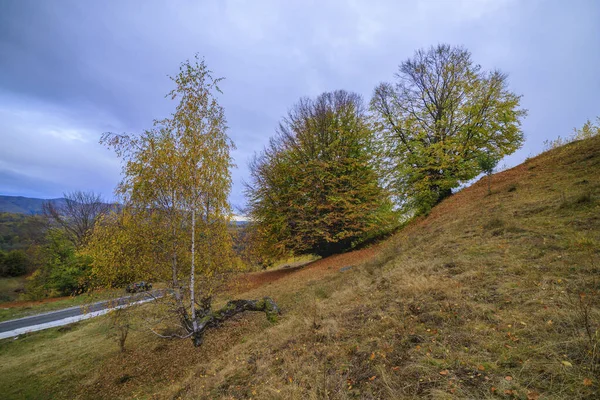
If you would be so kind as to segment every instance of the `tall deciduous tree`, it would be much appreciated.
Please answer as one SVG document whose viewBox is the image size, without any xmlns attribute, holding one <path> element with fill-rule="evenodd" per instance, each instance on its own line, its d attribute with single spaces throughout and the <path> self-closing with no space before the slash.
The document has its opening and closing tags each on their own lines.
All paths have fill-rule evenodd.
<svg viewBox="0 0 600 400">
<path fill-rule="evenodd" d="M 376 87 L 371 102 L 371 107 L 376 127 L 380 135 L 382 155 L 388 173 L 387 181 L 404 207 L 417 212 L 425 212 L 431 207 L 451 194 L 452 189 L 480 173 L 477 158 L 485 152 L 497 160 L 521 147 L 524 137 L 519 125 L 527 110 L 520 108 L 520 97 L 508 89 L 507 75 L 497 70 L 485 71 L 472 61 L 470 52 L 463 48 L 443 44 L 426 50 L 418 50 L 414 56 L 401 64 L 394 84 L 383 83 Z"/>
<path fill-rule="evenodd" d="M 204 61 L 197 59 L 182 63 L 179 74 L 172 79 L 177 87 L 167 95 L 179 103 L 171 117 L 156 122 L 154 128 L 136 136 L 105 134 L 101 142 L 113 148 L 123 161 L 123 179 L 116 191 L 123 201 L 124 207 L 120 214 L 111 216 L 99 229 L 89 248 L 94 257 L 94 273 L 106 286 L 131 277 L 141 277 L 171 281 L 171 295 L 163 296 L 163 302 L 179 326 L 167 336 L 191 337 L 196 345 L 201 345 L 204 331 L 215 324 L 215 313 L 210 310 L 212 296 L 223 272 L 231 269 L 230 257 L 231 241 L 227 228 L 231 212 L 228 200 L 231 184 L 230 170 L 232 163 L 230 152 L 234 146 L 226 133 L 227 127 L 223 109 L 218 103 L 216 96 L 220 79 L 213 78 Z M 154 327 L 155 332 L 165 336 Z"/>
<path fill-rule="evenodd" d="M 326 255 L 346 249 L 367 236 L 386 229 L 391 221 L 383 216 L 392 209 L 387 194 L 379 184 L 379 175 L 372 159 L 373 133 L 368 124 L 362 99 L 359 95 L 341 90 L 320 95 L 316 99 L 302 98 L 291 110 L 280 124 L 277 133 L 263 153 L 257 156 L 250 165 L 252 181 L 247 187 L 246 193 L 249 199 L 249 210 L 252 221 L 252 233 L 264 249 L 275 256 L 291 252 L 297 254 L 310 253 Z"/>
<path fill-rule="evenodd" d="M 53 222 L 66 232 L 68 237 L 77 248 L 83 246 L 91 233 L 98 219 L 109 212 L 112 206 L 102 199 L 101 195 L 93 192 L 73 191 L 74 192 L 64 193 L 64 202 L 60 203 L 56 203 L 50 201 L 43 203 L 42 208 L 44 214 Z"/>
</svg>

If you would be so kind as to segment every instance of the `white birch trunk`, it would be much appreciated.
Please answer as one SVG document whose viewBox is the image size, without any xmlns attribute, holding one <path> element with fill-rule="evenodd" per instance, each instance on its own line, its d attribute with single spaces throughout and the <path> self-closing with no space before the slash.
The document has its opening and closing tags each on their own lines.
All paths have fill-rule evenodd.
<svg viewBox="0 0 600 400">
<path fill-rule="evenodd" d="M 193 331 L 196 332 L 198 331 L 198 324 L 195 311 L 195 225 L 195 207 L 192 211 L 192 232 L 191 255 L 191 262 L 190 285 L 190 313 L 192 321 Z"/>
</svg>

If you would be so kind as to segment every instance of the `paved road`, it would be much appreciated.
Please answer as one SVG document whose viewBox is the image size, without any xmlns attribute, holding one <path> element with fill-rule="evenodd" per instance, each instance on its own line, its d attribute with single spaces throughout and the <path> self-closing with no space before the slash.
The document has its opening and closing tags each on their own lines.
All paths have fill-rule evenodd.
<svg viewBox="0 0 600 400">
<path fill-rule="evenodd" d="M 152 294 L 147 293 L 143 293 L 111 300 L 102 301 L 88 305 L 77 306 L 64 309 L 31 316 L 18 319 L 0 322 L 0 334 L 6 332 L 14 331 L 18 329 L 28 328 L 40 325 L 47 324 L 63 320 L 72 321 L 67 319 L 84 315 L 121 306 L 126 306 L 134 302 L 149 301 L 155 298 L 163 296 L 164 292 L 156 289 Z"/>
</svg>

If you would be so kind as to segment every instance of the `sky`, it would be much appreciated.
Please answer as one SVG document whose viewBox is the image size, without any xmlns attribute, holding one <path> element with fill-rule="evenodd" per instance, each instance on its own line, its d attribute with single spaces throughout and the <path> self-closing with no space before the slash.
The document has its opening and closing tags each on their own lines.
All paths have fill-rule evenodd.
<svg viewBox="0 0 600 400">
<path fill-rule="evenodd" d="M 219 100 L 226 113 L 230 136 L 236 144 L 231 201 L 235 208 L 244 207 L 243 182 L 248 180 L 248 163 L 255 152 L 261 152 L 284 114 L 303 96 L 315 97 L 323 92 L 341 89 L 357 92 L 368 102 L 377 83 L 393 80 L 399 64 L 412 56 L 415 50 L 442 43 L 464 46 L 471 51 L 474 62 L 486 69 L 499 69 L 508 74 L 509 88 L 522 96 L 522 106 L 530 111 L 522 126 L 526 140 L 523 148 L 500 162 L 500 167 L 513 166 L 544 150 L 544 141 L 571 134 L 572 129 L 600 115 L 600 2 L 593 0 L 549 0 L 315 1 L 253 1 L 53 0 L 0 0 L 0 194 L 52 198 L 74 190 L 94 191 L 111 200 L 120 176 L 120 164 L 114 153 L 97 143 L 103 132 L 137 133 L 152 126 L 153 120 L 169 116 L 175 105 L 164 96 L 174 87 L 168 76 L 176 74 L 180 63 L 198 53 L 216 75 L 225 78 Z"/>
</svg>

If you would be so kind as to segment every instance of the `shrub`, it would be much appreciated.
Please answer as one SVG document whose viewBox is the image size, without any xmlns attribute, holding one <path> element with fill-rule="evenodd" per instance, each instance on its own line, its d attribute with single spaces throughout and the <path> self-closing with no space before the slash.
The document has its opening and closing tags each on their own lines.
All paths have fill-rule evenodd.
<svg viewBox="0 0 600 400">
<path fill-rule="evenodd" d="M 496 229 L 501 228 L 504 226 L 504 221 L 498 218 L 493 218 L 484 225 L 483 228 L 486 230 L 492 230 Z"/>
<path fill-rule="evenodd" d="M 590 138 L 596 136 L 600 134 L 600 117 L 596 117 L 596 122 L 593 122 L 588 119 L 580 129 L 574 128 L 571 136 L 565 138 L 559 137 L 554 140 L 548 140 L 544 141 L 544 145 L 546 150 L 554 149 L 575 141 Z"/>
<path fill-rule="evenodd" d="M 2 252 L 0 256 L 0 276 L 8 277 L 24 275 L 26 273 L 28 261 L 26 254 L 20 250 L 14 250 L 7 253 Z"/>
<path fill-rule="evenodd" d="M 592 201 L 592 197 L 591 193 L 587 192 L 586 193 L 580 194 L 575 200 L 575 204 L 584 204 L 591 203 Z"/>
<path fill-rule="evenodd" d="M 477 159 L 478 165 L 481 171 L 487 176 L 488 190 L 488 195 L 491 194 L 491 177 L 498 162 L 498 158 L 489 153 L 481 153 Z"/>
<path fill-rule="evenodd" d="M 594 200 L 590 192 L 584 192 L 571 199 L 567 197 L 563 192 L 561 195 L 561 202 L 559 208 L 562 209 L 575 208 L 584 207 L 594 203 Z"/>
<path fill-rule="evenodd" d="M 81 294 L 89 285 L 89 280 L 91 268 L 91 258 L 77 253 L 73 244 L 62 231 L 50 231 L 48 235 L 48 243 L 44 249 L 44 255 L 45 261 L 41 267 L 32 275 L 27 286 L 28 291 L 33 298 L 56 295 L 60 296 Z"/>
</svg>

